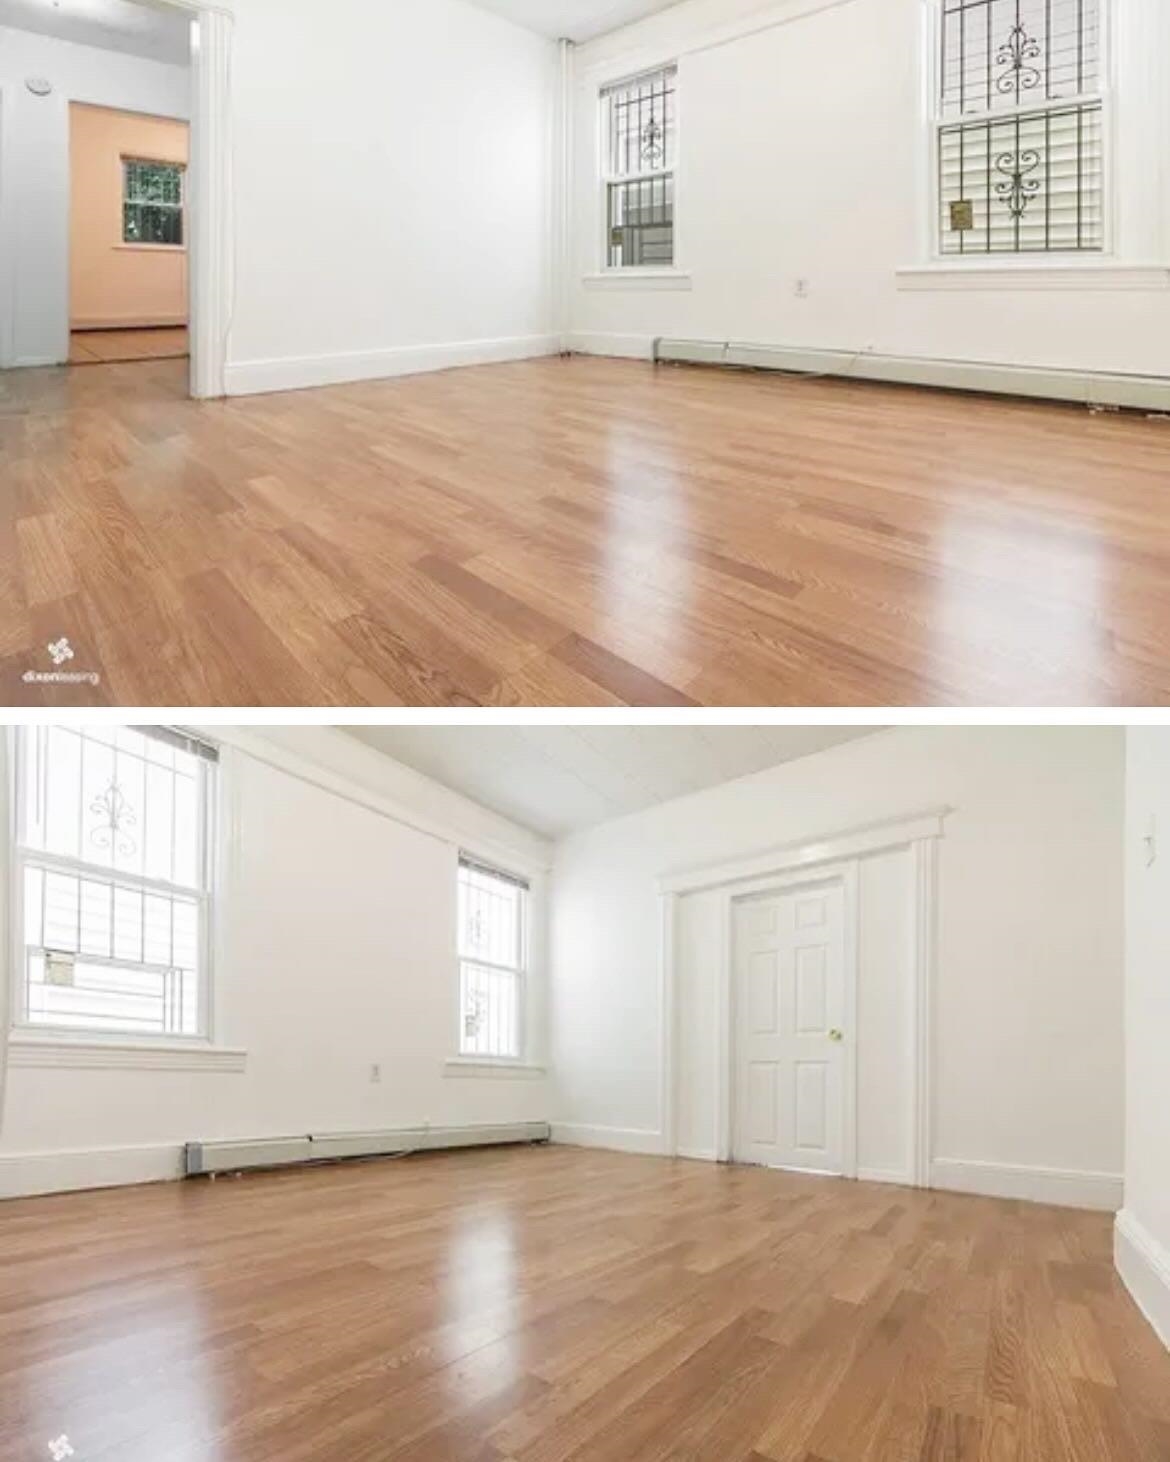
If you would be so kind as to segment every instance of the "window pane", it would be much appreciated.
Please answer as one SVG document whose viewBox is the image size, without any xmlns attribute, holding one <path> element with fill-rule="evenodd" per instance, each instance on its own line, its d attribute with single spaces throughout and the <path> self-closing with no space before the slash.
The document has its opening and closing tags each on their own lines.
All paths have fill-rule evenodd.
<svg viewBox="0 0 1170 1462">
<path fill-rule="evenodd" d="M 942 104 L 945 117 L 1000 112 L 1038 101 L 1071 100 L 1100 90 L 1101 44 L 1100 0 L 944 0 Z"/>
<path fill-rule="evenodd" d="M 1098 251 L 1104 248 L 1104 195 L 1102 117 L 1100 104 L 944 127 L 940 131 L 940 237 L 943 254 Z"/>
<path fill-rule="evenodd" d="M 607 115 L 609 174 L 614 177 L 628 177 L 674 169 L 676 162 L 677 118 L 676 103 L 676 70 L 671 68 L 624 84 L 606 91 L 603 100 Z"/>
<path fill-rule="evenodd" d="M 519 1028 L 519 976 L 514 972 L 488 968 L 465 962 L 461 968 L 461 1054 L 516 1060 L 520 1055 Z"/>
<path fill-rule="evenodd" d="M 672 177 L 609 185 L 609 231 L 610 267 L 668 267 L 674 263 L 674 187 Z"/>
</svg>

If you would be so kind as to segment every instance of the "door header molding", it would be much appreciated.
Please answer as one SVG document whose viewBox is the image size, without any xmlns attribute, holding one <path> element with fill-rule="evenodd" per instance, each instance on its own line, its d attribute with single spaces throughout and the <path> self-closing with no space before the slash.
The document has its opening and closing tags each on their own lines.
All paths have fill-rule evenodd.
<svg viewBox="0 0 1170 1462">
<path fill-rule="evenodd" d="M 730 885 L 864 856 L 944 836 L 946 819 L 953 809 L 941 806 L 908 816 L 863 825 L 817 837 L 783 845 L 749 858 L 662 874 L 657 881 L 659 893 L 679 895 Z"/>
</svg>

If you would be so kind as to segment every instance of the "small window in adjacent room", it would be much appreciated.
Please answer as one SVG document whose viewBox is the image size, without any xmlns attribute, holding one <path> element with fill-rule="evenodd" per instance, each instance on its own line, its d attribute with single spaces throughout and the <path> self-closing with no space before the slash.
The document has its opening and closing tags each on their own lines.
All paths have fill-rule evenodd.
<svg viewBox="0 0 1170 1462">
<path fill-rule="evenodd" d="M 938 141 L 940 250 L 943 255 L 1031 254 L 1102 251 L 1105 246 L 1105 167 L 1101 0 L 942 0 L 942 71 Z"/>
<path fill-rule="evenodd" d="M 184 169 L 180 164 L 123 158 L 123 243 L 165 246 L 182 246 L 184 242 L 183 217 L 183 197 Z"/>
<path fill-rule="evenodd" d="M 607 235 L 606 256 L 609 269 L 672 267 L 675 262 L 675 177 L 677 142 L 677 69 L 670 67 L 603 90 L 602 101 L 605 144 L 604 174 Z"/>
<path fill-rule="evenodd" d="M 528 934 L 528 883 L 462 855 L 458 875 L 458 937 L 460 1018 L 459 1055 L 519 1061 L 524 1053 L 524 1013 Z"/>
<path fill-rule="evenodd" d="M 16 730 L 15 837 L 16 1026 L 38 1030 L 173 1038 L 208 1036 L 208 980 L 213 789 L 218 764 L 215 750 L 178 731 L 155 728 L 41 726 Z"/>
</svg>

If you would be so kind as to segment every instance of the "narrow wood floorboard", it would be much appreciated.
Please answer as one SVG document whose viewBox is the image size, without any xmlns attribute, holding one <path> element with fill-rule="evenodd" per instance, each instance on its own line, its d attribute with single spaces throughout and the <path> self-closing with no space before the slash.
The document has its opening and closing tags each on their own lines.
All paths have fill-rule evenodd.
<svg viewBox="0 0 1170 1462">
<path fill-rule="evenodd" d="M 1113 1274 L 1108 1215 L 699 1163 L 552 1148 L 484 1151 L 0 1204 L 0 1460 L 44 1462 L 49 1441 L 64 1436 L 84 1462 L 730 1462 L 1160 1462 L 1170 1458 L 1170 1359 Z"/>
<path fill-rule="evenodd" d="M 1170 703 L 1170 422 L 1048 405 L 867 385 L 579 358 L 516 363 L 213 404 L 185 400 L 185 365 L 177 360 L 0 375 L 0 692 L 8 704 L 291 705 L 1161 705 Z M 77 686 L 25 680 L 27 671 L 51 671 L 46 645 L 66 635 L 76 655 L 65 669 L 100 678 Z"/>
</svg>

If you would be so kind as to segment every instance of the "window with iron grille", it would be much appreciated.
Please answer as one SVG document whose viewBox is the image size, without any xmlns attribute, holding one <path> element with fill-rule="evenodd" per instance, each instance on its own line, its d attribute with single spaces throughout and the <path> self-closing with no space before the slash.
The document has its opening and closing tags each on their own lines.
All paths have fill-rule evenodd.
<svg viewBox="0 0 1170 1462">
<path fill-rule="evenodd" d="M 17 946 L 16 1025 L 35 1029 L 173 1038 L 206 1036 L 212 807 L 217 761 L 215 750 L 180 732 L 159 728 L 42 726 L 17 729 L 14 818 Z"/>
<path fill-rule="evenodd" d="M 524 1008 L 528 934 L 527 926 L 528 886 L 525 881 L 462 856 L 458 867 L 458 949 L 460 973 L 460 1055 L 505 1060 L 521 1060 L 524 1040 Z"/>
<path fill-rule="evenodd" d="M 945 256 L 1101 251 L 1105 245 L 1104 115 L 1101 0 L 942 0 L 942 77 L 938 131 L 940 250 Z"/>
<path fill-rule="evenodd" d="M 677 163 L 677 69 L 671 66 L 602 91 L 608 268 L 672 267 L 675 261 L 675 171 Z"/>
<path fill-rule="evenodd" d="M 180 164 L 123 158 L 123 243 L 180 246 L 184 243 L 183 222 L 183 168 Z"/>
</svg>

